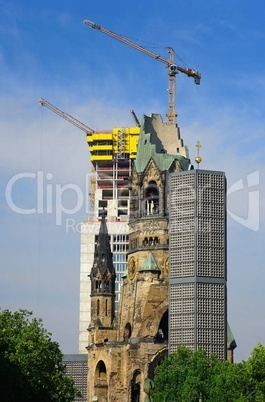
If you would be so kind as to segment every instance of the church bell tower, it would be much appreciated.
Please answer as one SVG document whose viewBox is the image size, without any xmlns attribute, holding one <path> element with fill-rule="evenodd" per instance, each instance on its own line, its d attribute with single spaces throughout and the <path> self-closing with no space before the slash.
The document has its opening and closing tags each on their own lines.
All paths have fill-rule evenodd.
<svg viewBox="0 0 265 402">
<path fill-rule="evenodd" d="M 103 327 L 111 327 L 114 317 L 115 286 L 115 270 L 113 264 L 112 255 L 106 221 L 105 214 L 103 214 L 99 233 L 95 247 L 94 260 L 90 275 L 91 283 L 91 322 L 90 326 Z"/>
</svg>

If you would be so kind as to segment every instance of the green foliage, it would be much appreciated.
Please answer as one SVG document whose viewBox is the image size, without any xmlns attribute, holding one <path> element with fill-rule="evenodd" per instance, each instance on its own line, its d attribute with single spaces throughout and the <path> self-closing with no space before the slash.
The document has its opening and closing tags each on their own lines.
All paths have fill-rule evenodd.
<svg viewBox="0 0 265 402">
<path fill-rule="evenodd" d="M 8 310 L 0 311 L 0 389 L 1 401 L 8 402 L 72 402 L 77 392 L 74 386 L 73 380 L 65 376 L 65 367 L 62 363 L 62 352 L 60 351 L 58 343 L 51 340 L 51 334 L 44 329 L 41 319 L 32 318 L 32 313 L 24 310 L 20 310 L 13 313 Z"/>
<path fill-rule="evenodd" d="M 256 397 L 255 401 L 260 402 L 265 402 L 265 347 L 259 343 L 253 350 L 250 357 L 246 362 L 250 375 L 252 379 L 253 388 L 253 392 Z"/>
<path fill-rule="evenodd" d="M 207 357 L 205 352 L 201 350 L 194 352 L 184 347 L 179 347 L 176 352 L 166 357 L 157 368 L 154 381 L 155 385 L 154 402 L 223 402 L 265 402 L 265 348 L 259 344 L 254 349 L 249 359 L 245 362 L 235 364 L 231 364 L 227 361 L 219 361 L 215 355 Z"/>
</svg>

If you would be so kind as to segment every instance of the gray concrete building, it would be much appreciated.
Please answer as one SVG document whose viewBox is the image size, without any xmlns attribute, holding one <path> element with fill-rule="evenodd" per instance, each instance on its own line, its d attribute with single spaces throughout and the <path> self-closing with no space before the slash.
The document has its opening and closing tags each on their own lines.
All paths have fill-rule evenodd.
<svg viewBox="0 0 265 402">
<path fill-rule="evenodd" d="M 81 396 L 75 398 L 75 402 L 87 402 L 87 375 L 88 369 L 87 354 L 68 354 L 63 356 L 62 362 L 66 367 L 66 375 L 74 379 L 75 387 L 79 389 L 81 393 Z"/>
<path fill-rule="evenodd" d="M 208 355 L 215 352 L 220 359 L 226 359 L 227 349 L 227 290 L 226 286 L 227 276 L 226 235 L 226 178 L 223 172 L 200 170 L 191 170 L 172 174 L 170 180 L 170 214 L 169 291 L 169 352 L 173 352 L 181 344 L 194 350 L 204 349 Z"/>
</svg>

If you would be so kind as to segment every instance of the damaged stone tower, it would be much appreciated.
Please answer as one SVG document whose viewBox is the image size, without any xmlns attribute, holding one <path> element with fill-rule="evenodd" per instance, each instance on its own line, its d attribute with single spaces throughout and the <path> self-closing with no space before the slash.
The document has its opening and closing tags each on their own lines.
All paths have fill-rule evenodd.
<svg viewBox="0 0 265 402">
<path fill-rule="evenodd" d="M 194 195 L 201 177 L 196 182 L 196 186 L 192 187 L 193 197 L 186 206 L 187 197 L 182 184 L 173 181 L 189 178 L 195 179 L 197 174 L 190 162 L 186 148 L 180 138 L 178 127 L 163 123 L 161 116 L 155 114 L 150 117 L 144 116 L 141 128 L 136 158 L 132 168 L 130 195 L 129 250 L 127 254 L 128 266 L 121 289 L 118 312 L 114 318 L 115 277 L 109 245 L 106 218 L 103 214 L 91 272 L 91 320 L 88 330 L 88 401 L 144 402 L 146 396 L 144 384 L 146 379 L 153 379 L 155 368 L 166 354 L 181 344 L 194 349 L 205 346 L 206 352 L 220 351 L 219 358 L 226 358 L 226 258 L 225 237 L 216 236 L 216 227 L 223 222 L 226 226 L 224 201 L 225 196 L 225 176 L 212 173 L 203 180 L 210 181 L 209 190 L 203 199 L 209 232 L 203 235 L 197 226 L 201 222 L 197 199 Z M 216 177 L 224 186 L 214 190 L 213 183 Z M 189 221 L 178 221 L 178 214 L 181 210 Z M 208 195 L 217 200 L 211 207 Z M 217 208 L 213 220 L 211 208 Z M 225 236 L 225 225 L 221 231 Z M 190 225 L 188 231 L 184 224 Z M 206 246 L 208 241 L 211 247 Z"/>
</svg>

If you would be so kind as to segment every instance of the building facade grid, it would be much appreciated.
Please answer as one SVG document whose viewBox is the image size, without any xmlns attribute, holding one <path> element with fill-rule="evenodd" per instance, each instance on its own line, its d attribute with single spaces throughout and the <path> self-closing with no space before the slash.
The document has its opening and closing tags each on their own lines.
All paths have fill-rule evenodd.
<svg viewBox="0 0 265 402">
<path fill-rule="evenodd" d="M 180 344 L 196 350 L 200 348 L 206 350 L 207 354 L 216 353 L 220 359 L 226 359 L 226 324 L 227 320 L 226 269 L 226 180 L 223 172 L 193 170 L 171 174 L 170 180 L 170 221 L 169 292 L 169 322 L 170 328 L 169 351 L 174 351 Z"/>
</svg>

